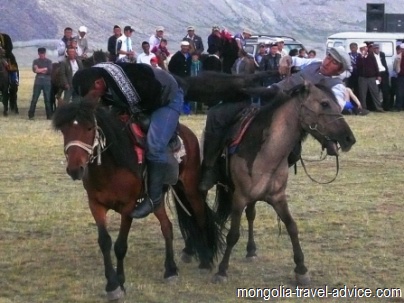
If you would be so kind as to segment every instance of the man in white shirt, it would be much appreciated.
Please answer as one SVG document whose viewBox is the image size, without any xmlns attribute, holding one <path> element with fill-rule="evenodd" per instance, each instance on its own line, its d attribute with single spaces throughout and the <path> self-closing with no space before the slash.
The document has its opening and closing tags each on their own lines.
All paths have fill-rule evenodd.
<svg viewBox="0 0 404 303">
<path fill-rule="evenodd" d="M 159 45 L 161 40 L 162 39 L 164 34 L 164 30 L 165 30 L 163 26 L 157 26 L 156 31 L 156 33 L 151 36 L 149 40 L 150 48 L 153 49 L 154 47 Z"/>
<path fill-rule="evenodd" d="M 88 42 L 86 34 L 87 34 L 87 27 L 83 26 L 80 26 L 78 30 L 78 35 L 76 38 L 78 42 L 77 47 L 77 54 L 79 58 L 87 58 L 88 46 Z"/>
<path fill-rule="evenodd" d="M 124 29 L 124 34 L 120 37 L 117 40 L 117 45 L 116 45 L 118 57 L 117 61 L 129 62 L 133 62 L 135 58 L 135 53 L 133 50 L 132 42 L 131 37 L 134 30 L 131 26 L 125 26 Z"/>
<path fill-rule="evenodd" d="M 155 57 L 155 54 L 151 53 L 150 50 L 150 46 L 149 42 L 145 41 L 142 44 L 143 53 L 139 54 L 137 58 L 137 63 L 142 63 L 146 64 L 151 65 L 151 61 L 150 60 Z"/>
<path fill-rule="evenodd" d="M 283 49 L 284 47 L 284 39 L 282 38 L 277 38 L 276 37 L 275 42 L 278 46 L 278 53 L 281 54 L 281 57 L 284 57 L 288 55 L 288 53 Z"/>
</svg>

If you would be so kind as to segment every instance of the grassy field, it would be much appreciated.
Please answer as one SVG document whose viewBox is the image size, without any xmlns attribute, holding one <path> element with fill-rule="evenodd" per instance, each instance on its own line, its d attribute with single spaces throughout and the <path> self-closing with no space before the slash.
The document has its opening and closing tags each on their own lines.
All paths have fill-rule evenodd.
<svg viewBox="0 0 404 303">
<path fill-rule="evenodd" d="M 61 134 L 54 132 L 45 117 L 42 98 L 38 104 L 36 120 L 28 121 L 27 112 L 32 90 L 33 74 L 26 69 L 22 74 L 19 98 L 20 116 L 0 117 L 0 303 L 54 302 L 63 303 L 79 302 L 86 303 L 105 302 L 103 262 L 98 246 L 96 227 L 87 206 L 85 192 L 80 182 L 74 182 L 66 175 Z M 301 243 L 312 280 L 312 287 L 355 287 L 400 287 L 404 293 L 403 252 L 404 211 L 402 198 L 404 175 L 404 113 L 371 114 L 363 117 L 346 117 L 356 136 L 357 143 L 350 152 L 341 156 L 341 170 L 336 181 L 328 185 L 320 185 L 310 181 L 299 165 L 297 176 L 291 171 L 288 189 L 290 207 L 300 231 Z M 134 222 L 129 241 L 129 248 L 126 260 L 127 293 L 126 302 L 223 302 L 227 303 L 252 301 L 265 302 L 262 298 L 236 298 L 236 287 L 256 288 L 293 287 L 293 260 L 290 240 L 283 226 L 279 237 L 275 212 L 264 203 L 257 204 L 256 236 L 259 258 L 253 263 L 246 262 L 244 257 L 247 235 L 247 221 L 242 221 L 242 236 L 232 255 L 228 284 L 216 285 L 209 282 L 213 273 L 200 273 L 196 262 L 185 264 L 180 262 L 179 255 L 183 245 L 175 217 L 175 247 L 178 253 L 176 260 L 180 270 L 180 278 L 176 284 L 166 284 L 163 280 L 164 243 L 157 220 L 153 216 Z M 321 163 L 307 163 L 309 171 L 314 178 L 324 181 L 333 177 L 336 165 L 332 158 Z M 315 299 L 277 298 L 270 301 L 283 302 L 404 302 L 404 298 L 376 299 Z M 200 135 L 205 116 L 182 117 L 182 121 Z M 304 157 L 315 158 L 320 154 L 319 144 L 309 139 L 304 145 Z M 120 216 L 111 212 L 109 217 L 112 236 L 116 236 Z"/>
</svg>

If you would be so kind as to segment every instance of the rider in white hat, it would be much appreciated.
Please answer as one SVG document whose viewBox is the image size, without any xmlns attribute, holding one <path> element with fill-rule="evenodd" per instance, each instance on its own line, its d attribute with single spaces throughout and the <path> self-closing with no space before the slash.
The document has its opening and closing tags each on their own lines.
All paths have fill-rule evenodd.
<svg viewBox="0 0 404 303">
<path fill-rule="evenodd" d="M 78 45 L 77 53 L 78 51 L 78 57 L 81 58 L 86 58 L 87 56 L 88 49 L 87 32 L 87 27 L 85 26 L 80 26 L 78 30 L 78 36 L 76 37 L 78 42 L 77 47 Z"/>
</svg>

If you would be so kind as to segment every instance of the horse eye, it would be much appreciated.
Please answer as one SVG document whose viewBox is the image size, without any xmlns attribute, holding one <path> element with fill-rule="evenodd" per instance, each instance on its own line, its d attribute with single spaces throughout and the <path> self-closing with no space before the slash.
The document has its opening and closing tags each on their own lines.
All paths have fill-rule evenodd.
<svg viewBox="0 0 404 303">
<path fill-rule="evenodd" d="M 329 107 L 329 103 L 325 101 L 323 101 L 320 103 L 323 108 L 325 108 Z"/>
</svg>

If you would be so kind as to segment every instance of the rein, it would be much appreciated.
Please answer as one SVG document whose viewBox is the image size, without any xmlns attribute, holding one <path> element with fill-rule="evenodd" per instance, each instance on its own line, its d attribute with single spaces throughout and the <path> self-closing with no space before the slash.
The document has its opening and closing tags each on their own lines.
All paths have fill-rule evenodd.
<svg viewBox="0 0 404 303">
<path fill-rule="evenodd" d="M 310 180 L 318 184 L 329 184 L 336 180 L 337 177 L 339 173 L 339 158 L 340 157 L 336 156 L 336 171 L 335 175 L 331 180 L 323 182 L 319 181 L 318 181 L 311 176 L 308 172 L 306 166 L 302 157 L 300 155 L 300 161 L 304 170 L 304 171 Z M 317 161 L 315 162 L 317 162 L 321 161 L 325 159 L 325 157 L 321 159 Z M 315 161 L 310 161 L 313 162 Z"/>
<path fill-rule="evenodd" d="M 88 163 L 92 163 L 96 158 L 97 160 L 97 165 L 101 165 L 101 154 L 106 148 L 106 141 L 105 136 L 102 130 L 98 125 L 96 120 L 94 116 L 94 120 L 95 126 L 94 125 L 95 133 L 94 140 L 92 145 L 83 142 L 79 140 L 75 140 L 71 141 L 65 145 L 64 150 L 66 156 L 67 156 L 67 152 L 70 147 L 75 146 L 82 148 L 83 150 L 87 152 L 89 156 L 87 164 Z M 72 123 L 75 124 L 79 124 L 76 120 Z M 95 154 L 95 150 L 97 150 L 96 155 Z"/>
</svg>

